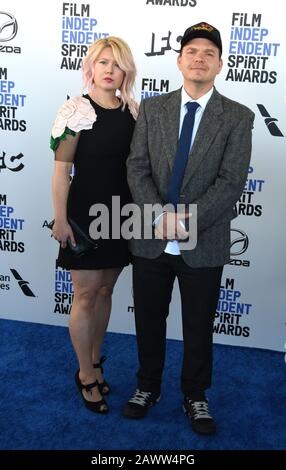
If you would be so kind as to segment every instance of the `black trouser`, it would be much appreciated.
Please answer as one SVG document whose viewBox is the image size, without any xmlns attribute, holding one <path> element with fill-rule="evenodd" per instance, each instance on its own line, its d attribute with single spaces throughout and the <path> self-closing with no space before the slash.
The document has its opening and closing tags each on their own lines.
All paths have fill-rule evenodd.
<svg viewBox="0 0 286 470">
<path fill-rule="evenodd" d="M 182 318 L 184 349 L 181 377 L 181 388 L 185 395 L 195 392 L 200 392 L 210 387 L 212 371 L 212 342 L 214 317 L 217 305 L 223 266 L 208 268 L 192 268 L 188 266 L 180 255 L 171 255 L 164 253 L 159 257 L 155 259 L 133 257 L 133 280 L 136 331 L 137 339 L 139 363 L 140 367 L 137 374 L 138 380 L 138 389 L 160 393 L 161 380 L 165 356 L 166 330 L 166 319 L 168 315 L 174 280 L 177 275 L 182 304 Z"/>
</svg>

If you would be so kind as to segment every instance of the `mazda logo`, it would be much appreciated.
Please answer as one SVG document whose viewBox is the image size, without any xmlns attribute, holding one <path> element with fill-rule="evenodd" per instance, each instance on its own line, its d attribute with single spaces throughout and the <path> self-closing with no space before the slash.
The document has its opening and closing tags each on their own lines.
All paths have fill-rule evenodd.
<svg viewBox="0 0 286 470">
<path fill-rule="evenodd" d="M 231 241 L 231 248 L 230 252 L 231 256 L 237 256 L 243 254 L 247 249 L 249 244 L 249 240 L 247 234 L 243 231 L 239 229 L 231 229 L 231 236 L 232 234 Z"/>
<path fill-rule="evenodd" d="M 6 42 L 11 40 L 16 36 L 18 29 L 17 21 L 16 20 L 14 16 L 9 13 L 5 12 L 0 12 L 0 42 Z"/>
</svg>

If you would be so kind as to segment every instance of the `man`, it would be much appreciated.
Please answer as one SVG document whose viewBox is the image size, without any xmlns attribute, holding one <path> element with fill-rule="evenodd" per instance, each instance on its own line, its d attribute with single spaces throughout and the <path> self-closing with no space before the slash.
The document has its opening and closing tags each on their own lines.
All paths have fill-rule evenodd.
<svg viewBox="0 0 286 470">
<path fill-rule="evenodd" d="M 212 362 L 212 332 L 223 267 L 229 261 L 230 247 L 230 222 L 235 216 L 234 205 L 241 195 L 247 176 L 251 152 L 251 138 L 254 115 L 248 108 L 219 94 L 214 87 L 215 76 L 222 70 L 222 43 L 219 31 L 209 24 L 202 22 L 188 28 L 183 35 L 177 65 L 183 76 L 183 86 L 180 90 L 142 101 L 127 163 L 129 184 L 135 202 L 142 207 L 146 204 L 197 204 L 197 246 L 192 250 L 179 249 L 184 246 L 177 241 L 186 236 L 184 215 L 166 211 L 154 220 L 156 238 L 132 240 L 135 319 L 139 361 L 138 386 L 133 396 L 125 406 L 123 412 L 124 416 L 130 418 L 143 418 L 151 407 L 159 401 L 161 380 L 165 354 L 166 322 L 174 281 L 177 276 L 181 295 L 184 350 L 181 374 L 181 386 L 184 397 L 183 408 L 190 421 L 193 431 L 202 434 L 213 434 L 216 430 L 215 422 L 210 414 L 205 391 L 211 384 Z M 185 146 L 186 162 L 181 166 Z M 195 223 L 190 216 L 190 224 Z"/>
</svg>

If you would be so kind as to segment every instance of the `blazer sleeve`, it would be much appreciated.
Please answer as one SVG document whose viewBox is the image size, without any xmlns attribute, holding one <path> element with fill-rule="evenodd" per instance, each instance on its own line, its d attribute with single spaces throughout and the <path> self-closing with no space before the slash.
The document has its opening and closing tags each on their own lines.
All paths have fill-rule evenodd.
<svg viewBox="0 0 286 470">
<path fill-rule="evenodd" d="M 240 197 L 243 191 L 247 177 L 251 155 L 252 143 L 252 132 L 254 117 L 254 113 L 245 107 L 243 112 L 241 113 L 239 118 L 235 123 L 229 134 L 227 139 L 218 173 L 212 185 L 197 199 L 192 202 L 197 205 L 197 221 L 198 231 L 202 231 L 215 224 L 219 223 L 225 219 L 230 219 L 229 215 L 231 210 Z"/>
<path fill-rule="evenodd" d="M 152 176 L 152 172 L 148 147 L 148 125 L 145 112 L 145 103 L 142 101 L 139 108 L 139 112 L 130 148 L 130 153 L 127 160 L 127 174 L 128 182 L 134 202 L 143 208 L 143 204 L 151 204 L 153 205 L 157 203 L 163 205 L 162 200 L 158 192 Z"/>
</svg>

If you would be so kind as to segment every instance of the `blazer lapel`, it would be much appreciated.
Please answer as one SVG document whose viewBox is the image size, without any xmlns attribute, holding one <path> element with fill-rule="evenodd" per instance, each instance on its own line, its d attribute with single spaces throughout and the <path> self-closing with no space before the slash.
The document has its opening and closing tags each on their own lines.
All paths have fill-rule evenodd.
<svg viewBox="0 0 286 470">
<path fill-rule="evenodd" d="M 222 123 L 222 119 L 220 116 L 223 111 L 220 94 L 214 89 L 213 93 L 207 105 L 203 115 L 198 129 L 196 135 L 188 161 L 185 172 L 181 188 L 182 191 L 194 174 L 201 161 L 206 154 Z"/>
<path fill-rule="evenodd" d="M 167 99 L 161 104 L 161 108 L 159 111 L 159 120 L 163 137 L 162 144 L 166 156 L 169 163 L 170 169 L 172 170 L 176 153 L 178 140 L 179 131 L 180 113 L 181 93 L 181 89 L 180 89 L 167 96 Z"/>
</svg>

